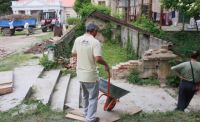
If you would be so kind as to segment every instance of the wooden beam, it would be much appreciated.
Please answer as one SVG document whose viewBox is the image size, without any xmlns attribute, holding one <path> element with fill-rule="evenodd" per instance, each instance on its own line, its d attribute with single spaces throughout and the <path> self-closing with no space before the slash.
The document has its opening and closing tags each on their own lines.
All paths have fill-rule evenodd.
<svg viewBox="0 0 200 122">
<path fill-rule="evenodd" d="M 77 115 L 68 113 L 65 117 L 70 119 L 82 121 L 84 122 L 85 120 L 85 118 Z"/>
</svg>

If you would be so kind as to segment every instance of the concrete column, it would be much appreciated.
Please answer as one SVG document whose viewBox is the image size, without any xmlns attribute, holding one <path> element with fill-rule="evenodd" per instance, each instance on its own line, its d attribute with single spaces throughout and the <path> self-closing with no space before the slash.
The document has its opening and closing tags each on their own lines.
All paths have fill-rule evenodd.
<svg viewBox="0 0 200 122">
<path fill-rule="evenodd" d="M 25 10 L 25 14 L 27 15 L 31 15 L 31 14 L 30 10 Z"/>
<path fill-rule="evenodd" d="M 19 14 L 19 11 L 18 10 L 14 10 L 13 13 L 14 14 Z"/>
</svg>

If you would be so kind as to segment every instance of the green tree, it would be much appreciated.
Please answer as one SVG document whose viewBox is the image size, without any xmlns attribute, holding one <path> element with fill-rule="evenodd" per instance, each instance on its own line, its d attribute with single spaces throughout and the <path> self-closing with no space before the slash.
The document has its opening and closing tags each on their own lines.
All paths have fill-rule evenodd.
<svg viewBox="0 0 200 122">
<path fill-rule="evenodd" d="M 12 2 L 11 4 L 11 0 L 0 0 L 0 14 L 10 13 L 12 11 L 11 6 Z"/>
<path fill-rule="evenodd" d="M 76 0 L 74 6 L 75 11 L 79 14 L 80 10 L 81 9 L 82 9 L 84 4 L 90 4 L 91 2 L 91 0 Z"/>
<path fill-rule="evenodd" d="M 195 20 L 199 19 L 200 11 L 200 0 L 161 0 L 162 6 L 167 9 L 168 9 L 172 8 L 177 10 L 183 14 L 184 15 L 183 18 L 183 26 L 184 24 L 184 16 L 193 17 L 194 17 Z M 198 26 L 197 29 L 198 31 Z M 184 26 L 183 27 L 184 29 Z"/>
</svg>

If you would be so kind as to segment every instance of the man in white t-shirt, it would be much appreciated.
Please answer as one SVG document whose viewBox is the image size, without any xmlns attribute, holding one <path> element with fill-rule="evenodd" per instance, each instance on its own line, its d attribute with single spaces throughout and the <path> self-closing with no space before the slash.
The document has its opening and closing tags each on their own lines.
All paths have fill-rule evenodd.
<svg viewBox="0 0 200 122">
<path fill-rule="evenodd" d="M 98 79 L 98 75 L 97 71 L 96 64 L 97 63 L 104 65 L 107 72 L 110 73 L 108 64 L 105 62 L 102 56 L 101 50 L 101 46 L 100 42 L 97 39 L 93 38 L 97 35 L 98 26 L 92 23 L 87 25 L 86 29 L 87 33 L 77 38 L 76 37 L 72 51 L 72 56 L 76 56 L 77 58 L 77 66 L 76 68 L 77 76 L 80 82 L 83 92 L 83 93 L 84 113 L 86 120 L 86 122 L 95 122 L 99 120 L 96 116 L 98 98 L 99 92 Z"/>
<path fill-rule="evenodd" d="M 29 23 L 27 22 L 25 22 L 24 27 L 26 30 L 26 35 L 28 36 L 30 34 L 29 29 Z"/>
</svg>

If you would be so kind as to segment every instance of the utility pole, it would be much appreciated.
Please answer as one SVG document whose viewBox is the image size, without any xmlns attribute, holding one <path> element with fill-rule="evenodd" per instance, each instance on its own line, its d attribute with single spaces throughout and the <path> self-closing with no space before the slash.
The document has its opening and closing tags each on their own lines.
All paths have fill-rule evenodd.
<svg viewBox="0 0 200 122">
<path fill-rule="evenodd" d="M 149 19 L 152 20 L 152 0 L 149 0 Z"/>
</svg>

